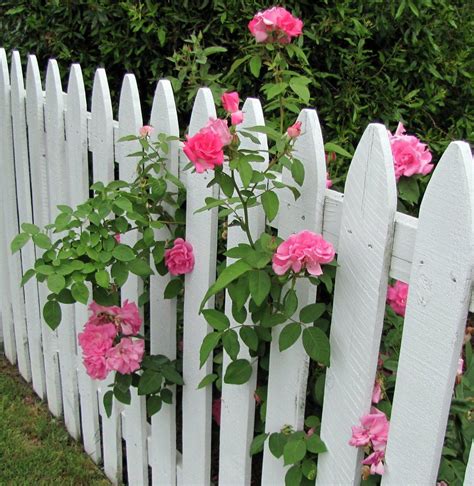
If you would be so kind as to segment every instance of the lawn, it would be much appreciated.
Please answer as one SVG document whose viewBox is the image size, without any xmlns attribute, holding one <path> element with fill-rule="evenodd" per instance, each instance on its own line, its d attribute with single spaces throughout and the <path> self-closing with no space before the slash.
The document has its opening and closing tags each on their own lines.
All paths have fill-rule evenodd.
<svg viewBox="0 0 474 486">
<path fill-rule="evenodd" d="M 106 485 L 110 484 L 101 471 L 86 454 L 79 444 L 70 438 L 62 422 L 51 416 L 46 406 L 31 390 L 29 385 L 21 378 L 16 369 L 7 362 L 4 356 L 0 354 L 0 484 L 24 485 L 28 484 L 53 485 Z"/>
</svg>

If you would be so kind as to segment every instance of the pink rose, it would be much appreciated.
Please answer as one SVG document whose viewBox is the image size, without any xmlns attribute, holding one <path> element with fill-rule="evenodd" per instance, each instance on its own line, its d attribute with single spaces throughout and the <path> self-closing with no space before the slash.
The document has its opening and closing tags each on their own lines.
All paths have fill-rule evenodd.
<svg viewBox="0 0 474 486">
<path fill-rule="evenodd" d="M 89 322 L 85 326 L 83 331 L 78 336 L 79 343 L 83 351 L 84 355 L 90 356 L 95 355 L 104 355 L 112 346 L 114 338 L 116 337 L 117 331 L 116 327 L 112 324 L 108 324 L 96 325 Z"/>
<path fill-rule="evenodd" d="M 119 243 L 121 242 L 121 235 L 118 233 L 114 235 L 114 238 L 118 244 Z"/>
<path fill-rule="evenodd" d="M 225 111 L 229 113 L 233 113 L 239 110 L 239 101 L 240 103 L 239 94 L 236 92 L 225 92 L 227 93 L 223 93 L 221 97 L 222 105 Z"/>
<path fill-rule="evenodd" d="M 400 316 L 405 316 L 406 307 L 408 291 L 408 284 L 400 281 L 396 281 L 394 286 L 388 286 L 387 297 L 387 302 L 392 309 Z"/>
<path fill-rule="evenodd" d="M 203 128 L 198 133 L 191 137 L 187 134 L 183 150 L 186 155 L 195 166 L 197 173 L 201 173 L 209 169 L 213 169 L 217 166 L 223 165 L 224 158 L 222 138 L 209 128 Z"/>
<path fill-rule="evenodd" d="M 287 129 L 287 135 L 291 138 L 296 138 L 301 134 L 301 130 L 302 122 L 298 121 L 291 126 Z"/>
<path fill-rule="evenodd" d="M 139 135 L 141 138 L 145 138 L 150 136 L 154 130 L 152 126 L 144 125 L 146 126 L 142 126 L 139 130 Z"/>
<path fill-rule="evenodd" d="M 382 394 L 380 383 L 378 380 L 376 380 L 374 386 L 372 394 L 372 403 L 377 403 L 380 401 Z"/>
<path fill-rule="evenodd" d="M 118 331 L 125 335 L 134 335 L 139 332 L 142 322 L 137 305 L 135 303 L 125 300 L 122 307 L 116 306 L 102 306 L 93 301 L 89 306 L 89 310 L 91 310 L 92 314 L 88 322 L 95 325 L 102 325 L 108 323 L 112 323 Z"/>
<path fill-rule="evenodd" d="M 243 119 L 243 112 L 239 110 L 234 112 L 231 115 L 231 124 L 234 125 L 234 126 L 239 124 L 242 123 Z"/>
<path fill-rule="evenodd" d="M 280 244 L 273 256 L 272 263 L 272 268 L 277 275 L 283 275 L 291 268 L 296 274 L 306 268 L 309 274 L 317 276 L 322 274 L 321 264 L 329 263 L 334 259 L 335 251 L 332 244 L 324 240 L 322 236 L 307 230 L 291 235 L 287 240 Z"/>
<path fill-rule="evenodd" d="M 181 238 L 177 238 L 174 242 L 173 247 L 165 251 L 165 264 L 172 275 L 178 275 L 190 273 L 193 270 L 195 262 L 192 245 Z"/>
<path fill-rule="evenodd" d="M 219 137 L 223 146 L 230 144 L 232 140 L 232 135 L 230 132 L 227 121 L 220 119 L 210 118 L 210 119 L 205 128 L 209 129 L 212 132 L 219 136 Z"/>
<path fill-rule="evenodd" d="M 389 422 L 385 414 L 374 407 L 373 406 L 371 413 L 367 414 L 360 419 L 361 426 L 352 426 L 352 436 L 348 444 L 358 447 L 369 445 L 371 443 L 375 451 L 376 450 L 381 450 L 385 448 L 387 442 L 389 429 Z"/>
<path fill-rule="evenodd" d="M 329 178 L 329 174 L 327 171 L 326 176 L 326 188 L 328 188 L 332 187 L 333 183 L 331 179 Z"/>
<path fill-rule="evenodd" d="M 464 365 L 464 361 L 463 358 L 459 358 L 458 362 L 457 373 L 458 376 L 462 376 L 463 372 Z"/>
<path fill-rule="evenodd" d="M 140 339 L 134 340 L 130 338 L 122 338 L 120 342 L 106 353 L 107 369 L 117 371 L 122 374 L 130 374 L 139 369 L 144 353 L 144 340 Z"/>
<path fill-rule="evenodd" d="M 415 174 L 420 174 L 425 175 L 429 173 L 433 170 L 434 165 L 430 163 L 432 159 L 432 155 L 426 144 L 424 144 L 415 136 L 407 135 L 402 123 L 399 123 L 396 131 L 393 136 L 389 131 L 389 138 L 394 162 L 396 179 L 398 181 L 401 176 L 409 177 Z"/>
<path fill-rule="evenodd" d="M 84 357 L 83 362 L 86 369 L 87 374 L 92 378 L 98 380 L 102 380 L 106 378 L 110 370 L 107 367 L 106 360 L 104 355 L 90 355 Z"/>
<path fill-rule="evenodd" d="M 212 416 L 217 425 L 220 426 L 221 418 L 221 400 L 222 399 L 218 398 L 213 400 L 212 405 Z"/>
<path fill-rule="evenodd" d="M 258 12 L 249 23 L 248 27 L 251 33 L 255 38 L 257 42 L 278 42 L 284 44 L 289 43 L 293 37 L 298 37 L 302 32 L 303 22 L 299 19 L 295 17 L 283 7 L 273 7 L 262 12 Z"/>
<path fill-rule="evenodd" d="M 365 465 L 370 465 L 370 474 L 374 475 L 375 474 L 383 475 L 384 471 L 384 463 L 383 463 L 385 451 L 383 450 L 377 450 L 371 454 L 365 459 L 361 463 Z"/>
</svg>

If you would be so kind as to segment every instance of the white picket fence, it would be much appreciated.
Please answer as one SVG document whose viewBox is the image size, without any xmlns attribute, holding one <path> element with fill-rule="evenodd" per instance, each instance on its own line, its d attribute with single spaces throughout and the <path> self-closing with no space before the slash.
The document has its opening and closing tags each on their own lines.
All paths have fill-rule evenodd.
<svg viewBox="0 0 474 486">
<path fill-rule="evenodd" d="M 88 158 L 91 153 L 94 182 L 114 179 L 114 160 L 119 162 L 120 178 L 130 179 L 134 168 L 126 153 L 136 150 L 131 143 L 116 143 L 121 136 L 134 133 L 144 124 L 134 75 L 124 76 L 117 122 L 114 118 L 105 69 L 96 70 L 89 113 L 80 65 L 72 65 L 66 94 L 62 89 L 57 62 L 49 61 L 44 92 L 36 57 L 29 55 L 25 83 L 18 51 L 12 54 L 10 71 L 5 51 L 0 48 L 0 225 L 0 276 L 1 316 L 5 354 L 48 405 L 53 415 L 63 417 L 69 433 L 81 442 L 94 461 L 101 463 L 113 484 L 123 480 L 123 449 L 129 485 L 209 485 L 211 480 L 211 388 L 197 390 L 198 383 L 211 369 L 211 360 L 199 370 L 199 347 L 209 328 L 198 310 L 204 292 L 216 277 L 217 210 L 193 214 L 216 189 L 206 187 L 212 175 L 179 171 L 187 163 L 178 143 L 173 143 L 168 165 L 187 187 L 186 238 L 194 245 L 197 266 L 185 279 L 184 330 L 184 382 L 182 402 L 182 451 L 176 451 L 176 406 L 166 406 L 148 422 L 143 398 L 133 394 L 131 406 L 116 406 L 108 419 L 101 404 L 106 383 L 92 381 L 85 373 L 75 339 L 88 317 L 85 305 L 63 306 L 63 322 L 55 333 L 42 323 L 41 310 L 47 293 L 32 278 L 23 289 L 18 286 L 23 272 L 31 267 L 37 255 L 30 244 L 13 257 L 8 247 L 23 221 L 45 226 L 58 212 L 56 204 L 76 205 L 88 197 Z M 474 253 L 474 168 L 469 146 L 463 142 L 452 142 L 437 166 L 423 200 L 419 220 L 396 211 L 397 196 L 391 153 L 385 126 L 371 123 L 363 134 L 350 167 L 344 194 L 325 189 L 326 168 L 323 140 L 316 110 L 304 109 L 299 116 L 304 130 L 295 147 L 307 170 L 301 198 L 295 202 L 291 194 L 281 193 L 280 216 L 274 224 L 282 238 L 303 228 L 319 231 L 337 247 L 338 261 L 331 332 L 331 366 L 327 372 L 321 435 L 329 450 L 319 458 L 317 485 L 359 484 L 361 451 L 348 445 L 352 426 L 369 410 L 381 335 L 388 277 L 411 283 L 382 485 L 431 485 L 435 484 L 471 294 Z M 219 460 L 219 485 L 250 485 L 252 461 L 248 452 L 254 429 L 255 375 L 249 383 L 239 386 L 223 384 Z M 271 433 L 288 424 L 299 430 L 303 426 L 309 360 L 300 342 L 280 354 L 277 343 L 278 329 L 274 329 L 270 360 L 266 428 Z M 162 299 L 167 277 L 151 277 L 151 346 L 153 352 L 176 356 L 176 302 Z M 149 122 L 157 131 L 179 136 L 177 112 L 170 82 L 163 80 L 158 83 Z M 196 96 L 188 132 L 195 133 L 216 113 L 211 91 L 203 87 Z M 270 486 L 284 484 L 284 466 L 265 448 L 261 483 Z M 259 100 L 249 98 L 244 105 L 244 126 L 265 124 Z M 315 301 L 315 288 L 304 284 L 297 289 L 301 306 Z M 139 291 L 139 280 L 130 278 L 122 296 L 136 301 Z M 256 234 L 264 230 L 264 214 L 258 209 L 254 210 L 252 231 Z M 474 446 L 464 484 L 474 485 Z M 227 244 L 234 245 L 244 237 L 239 229 L 230 228 Z M 260 134 L 254 148 L 266 149 L 266 137 Z"/>
</svg>

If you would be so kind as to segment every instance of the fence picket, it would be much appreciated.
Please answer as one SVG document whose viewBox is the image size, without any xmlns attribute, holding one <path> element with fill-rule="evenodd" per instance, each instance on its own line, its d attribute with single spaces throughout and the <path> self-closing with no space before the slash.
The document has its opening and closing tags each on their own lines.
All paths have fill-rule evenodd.
<svg viewBox="0 0 474 486">
<path fill-rule="evenodd" d="M 206 291 L 215 279 L 217 243 L 217 208 L 196 214 L 195 211 L 205 205 L 204 198 L 214 194 L 214 189 L 206 187 L 214 175 L 206 172 L 202 174 L 191 173 L 185 178 L 189 180 L 187 187 L 186 240 L 193 245 L 196 263 L 194 269 L 185 279 L 184 326 L 184 337 L 183 376 L 185 384 L 183 388 L 182 421 L 183 452 L 182 459 L 182 484 L 210 484 L 211 434 L 211 388 L 207 387 L 198 390 L 197 387 L 204 376 L 212 371 L 212 356 L 199 370 L 199 352 L 202 341 L 210 328 L 203 316 L 198 314 L 201 302 Z M 216 116 L 212 93 L 208 88 L 201 88 L 195 98 L 188 134 L 193 135 L 208 122 L 209 118 Z M 205 307 L 213 307 L 215 302 L 211 298 Z"/>
<path fill-rule="evenodd" d="M 148 484 L 147 424 L 146 411 L 146 402 L 144 396 L 138 396 L 135 388 L 131 390 L 132 400 L 130 405 L 123 410 L 124 430 L 124 436 L 126 443 L 127 470 L 128 484 L 133 485 L 139 485 Z M 135 78 L 131 73 L 124 76 L 120 97 L 118 138 L 127 135 L 136 134 L 143 123 L 137 84 Z M 116 149 L 116 160 L 119 165 L 119 175 L 121 180 L 130 181 L 136 178 L 136 158 L 126 157 L 130 153 L 140 151 L 140 145 L 138 141 L 131 142 L 117 142 Z M 125 299 L 136 302 L 143 291 L 143 284 L 141 278 L 130 273 L 128 279 L 121 289 L 122 304 Z M 138 239 L 139 233 L 135 230 L 122 236 L 123 242 L 133 247 Z"/>
<path fill-rule="evenodd" d="M 73 64 L 70 69 L 67 96 L 67 107 L 65 115 L 66 157 L 69 175 L 68 187 L 70 204 L 73 208 L 88 199 L 89 191 L 87 141 L 87 105 L 84 85 L 81 68 L 78 64 Z M 82 331 L 84 325 L 88 318 L 87 307 L 77 302 L 74 307 L 77 358 L 76 363 L 82 432 L 82 438 L 85 450 L 95 462 L 99 462 L 101 454 L 97 393 L 96 386 L 92 379 L 88 376 L 82 362 L 82 353 L 80 348 L 77 344 L 77 334 Z"/>
<path fill-rule="evenodd" d="M 7 358 L 12 364 L 16 363 L 17 355 L 15 341 L 15 332 L 14 328 L 10 293 L 9 264 L 10 254 L 11 256 L 10 245 L 6 233 L 3 229 L 9 224 L 5 210 L 6 194 L 3 192 L 4 182 L 3 177 L 0 181 L 0 188 L 2 196 L 2 204 L 0 208 L 0 220 L 2 231 L 0 233 L 0 291 L 2 296 L 1 306 L 4 351 Z M 2 172 L 9 163 L 11 156 L 11 127 L 10 104 L 10 88 L 8 64 L 6 53 L 4 49 L 0 47 L 0 164 Z"/>
<path fill-rule="evenodd" d="M 35 56 L 31 55 L 28 58 L 26 82 L 26 106 L 31 177 L 35 182 L 32 186 L 33 212 L 33 222 L 42 228 L 50 222 L 48 178 L 47 170 L 44 106 L 45 101 L 41 78 L 37 61 Z M 42 342 L 46 387 L 46 394 L 50 411 L 57 416 L 62 413 L 62 401 L 56 340 L 57 336 L 44 322 L 42 318 L 42 311 L 48 291 L 43 284 L 39 284 L 38 288 L 40 308 L 40 315 Z M 42 253 L 40 249 L 36 249 L 36 258 L 40 257 Z"/>
<path fill-rule="evenodd" d="M 13 133 L 15 152 L 15 162 L 17 189 L 18 211 L 20 226 L 23 221 L 29 223 L 33 222 L 30 165 L 28 153 L 28 144 L 25 101 L 26 95 L 20 57 L 18 51 L 13 51 L 12 56 L 12 89 L 11 93 L 12 107 Z M 25 310 L 28 342 L 32 383 L 34 389 L 39 396 L 43 398 L 45 394 L 45 382 L 41 335 L 41 323 L 38 290 L 36 279 L 31 279 L 24 285 Z M 23 273 L 34 266 L 35 258 L 35 250 L 33 245 L 29 244 L 21 250 Z"/>
<path fill-rule="evenodd" d="M 13 130 L 12 120 L 21 125 L 21 113 L 16 112 L 18 106 L 11 101 L 12 90 L 8 77 L 8 68 L 6 64 L 2 72 L 0 83 L 2 93 L 6 98 L 4 104 L 4 110 L 2 114 L 5 118 L 2 145 L 3 150 L 2 185 L 3 208 L 5 225 L 4 234 L 7 256 L 10 291 L 10 296 L 13 314 L 13 324 L 18 368 L 21 374 L 27 381 L 31 380 L 31 370 L 30 365 L 23 289 L 19 284 L 22 275 L 21 256 L 20 251 L 11 256 L 10 243 L 19 232 L 18 219 L 18 200 L 15 180 L 16 176 L 14 153 L 15 141 L 19 143 L 24 131 L 16 135 Z M 19 156 L 23 148 L 18 147 L 17 152 Z M 18 93 L 20 86 L 16 86 L 13 90 Z M 18 81 L 14 76 L 13 80 L 17 85 Z"/>
<path fill-rule="evenodd" d="M 94 182 L 102 181 L 105 185 L 114 179 L 114 158 L 113 115 L 109 88 L 105 69 L 99 68 L 95 74 L 93 85 L 90 128 L 88 136 L 93 165 L 92 170 Z M 122 434 L 121 413 L 124 407 L 114 399 L 111 414 L 108 418 L 103 405 L 103 396 L 106 392 L 108 385 L 114 380 L 110 374 L 107 379 L 98 383 L 99 401 L 99 408 L 102 421 L 102 431 L 107 440 L 102 441 L 104 467 L 105 473 L 112 483 L 117 484 L 122 480 Z"/>
<path fill-rule="evenodd" d="M 249 453 L 254 430 L 255 412 L 255 400 L 254 395 L 256 384 L 258 361 L 250 358 L 247 347 L 243 346 L 239 354 L 239 358 L 252 360 L 254 369 L 251 379 L 243 385 L 232 385 L 222 383 L 220 436 L 219 485 L 250 485 L 252 461 Z M 265 124 L 262 108 L 259 100 L 248 98 L 243 106 L 244 122 L 237 129 L 245 129 L 246 127 L 261 126 Z M 256 240 L 265 229 L 265 215 L 262 207 L 250 208 L 249 214 L 250 222 L 250 232 Z M 263 134 L 258 134 L 259 143 L 257 144 L 244 137 L 241 138 L 241 148 L 251 150 L 262 149 L 262 155 L 266 159 L 264 163 L 259 163 L 259 168 L 263 168 L 268 162 L 267 152 L 268 148 L 267 137 Z M 231 248 L 241 243 L 248 243 L 246 236 L 241 227 L 228 225 L 227 247 Z M 232 326 L 239 325 L 232 316 L 232 302 L 227 293 L 226 297 L 225 310 Z M 224 352 L 223 370 L 225 370 L 230 362 L 228 355 Z M 252 325 L 252 321 L 250 315 L 243 324 Z M 234 218 L 229 217 L 227 222 L 231 223 Z M 228 264 L 232 263 L 233 259 L 228 258 Z"/>
<path fill-rule="evenodd" d="M 471 445 L 469 457 L 468 462 L 466 469 L 464 481 L 464 486 L 468 486 L 474 484 L 474 439 Z"/>
<path fill-rule="evenodd" d="M 369 411 L 376 369 L 385 308 L 385 300 L 397 198 L 392 156 L 385 126 L 372 124 L 365 131 L 357 148 L 347 176 L 341 225 L 339 234 L 338 267 L 336 277 L 330 338 L 331 346 L 331 364 L 327 371 L 326 376 L 321 435 L 329 451 L 319 456 L 317 483 L 322 485 L 326 484 L 359 482 L 360 478 L 360 450 L 348 445 L 352 425 L 358 425 L 360 416 Z"/>
<path fill-rule="evenodd" d="M 152 484 L 160 486 L 175 485 L 177 480 L 176 475 L 176 402 L 175 387 L 173 387 L 174 400 L 172 404 L 164 405 L 160 411 L 151 418 L 151 434 L 149 446 L 149 462 L 152 469 Z M 164 290 L 170 279 L 170 274 L 164 276 L 152 275 L 150 279 L 150 322 L 151 354 L 164 354 L 171 359 L 176 359 L 176 299 L 164 299 Z M 154 130 L 153 138 L 161 132 L 171 136 L 179 136 L 179 129 L 177 113 L 171 83 L 167 80 L 160 80 L 156 87 L 151 114 L 150 123 Z M 170 142 L 170 149 L 167 159 L 167 167 L 174 176 L 178 177 L 179 149 L 179 141 Z M 169 231 L 164 228 L 154 230 L 155 240 L 162 240 L 170 237 Z M 175 191 L 176 187 L 169 187 Z"/>
<path fill-rule="evenodd" d="M 391 424 L 386 454 L 386 471 L 382 481 L 383 485 L 413 484 L 428 485 L 436 482 L 457 367 L 462 345 L 472 285 L 474 212 L 473 163 L 469 145 L 463 142 L 453 142 L 448 147 L 437 166 L 426 191 L 421 205 L 411 273 L 409 290 L 391 419 Z"/>
</svg>

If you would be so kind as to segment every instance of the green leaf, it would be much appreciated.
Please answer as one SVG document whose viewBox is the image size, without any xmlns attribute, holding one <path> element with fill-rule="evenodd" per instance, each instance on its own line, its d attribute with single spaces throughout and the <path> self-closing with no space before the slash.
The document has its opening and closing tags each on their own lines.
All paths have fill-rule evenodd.
<svg viewBox="0 0 474 486">
<path fill-rule="evenodd" d="M 113 392 L 115 397 L 118 401 L 127 405 L 131 404 L 131 394 L 130 389 L 124 390 L 123 390 L 116 386 L 114 386 Z"/>
<path fill-rule="evenodd" d="M 302 476 L 301 466 L 295 464 L 291 467 L 288 470 L 285 475 L 285 486 L 298 486 L 301 484 Z"/>
<path fill-rule="evenodd" d="M 173 367 L 175 365 L 163 365 L 161 371 L 166 380 L 172 383 L 179 385 L 184 385 L 184 382 L 182 377 L 180 373 Z"/>
<path fill-rule="evenodd" d="M 222 334 L 219 332 L 211 332 L 205 336 L 201 345 L 200 352 L 200 367 L 202 367 L 207 360 L 210 354 L 220 341 Z"/>
<path fill-rule="evenodd" d="M 60 275 L 56 274 L 53 274 L 48 276 L 47 281 L 47 285 L 50 291 L 56 294 L 57 294 L 64 288 L 66 283 L 64 277 Z"/>
<path fill-rule="evenodd" d="M 171 404 L 173 403 L 173 394 L 171 390 L 167 388 L 165 388 L 161 390 L 160 395 L 164 403 Z"/>
<path fill-rule="evenodd" d="M 309 103 L 310 97 L 310 93 L 308 87 L 304 84 L 298 82 L 297 79 L 299 78 L 292 78 L 290 81 L 290 87 L 299 98 L 305 103 Z"/>
<path fill-rule="evenodd" d="M 118 261 L 112 265 L 111 270 L 111 275 L 114 280 L 115 284 L 119 287 L 122 287 L 127 280 L 128 278 L 129 272 L 125 263 Z"/>
<path fill-rule="evenodd" d="M 125 197 L 120 197 L 114 201 L 114 205 L 125 211 L 133 211 L 133 206 L 129 199 Z"/>
<path fill-rule="evenodd" d="M 330 345 L 329 340 L 325 333 L 320 329 L 316 327 L 309 327 L 303 330 L 303 345 L 310 358 L 319 363 L 329 366 L 330 362 Z"/>
<path fill-rule="evenodd" d="M 51 248 L 52 245 L 50 239 L 46 234 L 43 233 L 39 233 L 32 236 L 32 237 L 34 244 L 40 248 L 44 249 L 48 250 L 47 249 Z"/>
<path fill-rule="evenodd" d="M 237 166 L 244 188 L 247 188 L 252 180 L 253 172 L 252 166 L 246 160 L 240 159 Z"/>
<path fill-rule="evenodd" d="M 315 461 L 311 460 L 312 459 L 305 458 L 302 463 L 301 468 L 303 475 L 310 480 L 315 480 L 316 476 L 317 469 Z"/>
<path fill-rule="evenodd" d="M 420 190 L 418 182 L 416 178 L 410 177 L 401 177 L 397 185 L 399 194 L 399 198 L 407 202 L 412 205 L 417 203 L 419 199 L 420 195 Z"/>
<path fill-rule="evenodd" d="M 31 235 L 39 233 L 40 231 L 39 227 L 34 224 L 28 223 L 24 222 L 26 223 L 22 223 L 21 228 L 23 231 Z"/>
<path fill-rule="evenodd" d="M 182 281 L 180 278 L 176 278 L 171 280 L 170 281 L 167 285 L 164 291 L 164 298 L 166 299 L 170 299 L 174 298 L 179 294 L 182 289 Z"/>
<path fill-rule="evenodd" d="M 128 267 L 129 271 L 141 277 L 146 277 L 152 274 L 153 274 L 153 272 L 148 262 L 141 258 L 137 258 L 128 263 Z"/>
<path fill-rule="evenodd" d="M 273 83 L 269 85 L 265 85 L 269 87 L 266 90 L 266 95 L 268 100 L 269 100 L 279 95 L 285 91 L 288 86 L 288 83 L 282 82 L 278 83 Z"/>
<path fill-rule="evenodd" d="M 249 288 L 252 298 L 257 306 L 261 305 L 270 292 L 271 286 L 271 280 L 268 274 L 265 270 L 254 270 L 250 272 L 249 279 Z"/>
<path fill-rule="evenodd" d="M 89 296 L 89 291 L 87 287 L 84 283 L 80 282 L 77 282 L 72 285 L 71 290 L 72 295 L 75 299 L 77 301 L 85 305 L 87 305 Z"/>
<path fill-rule="evenodd" d="M 227 267 L 223 270 L 219 276 L 216 281 L 207 291 L 201 304 L 200 311 L 202 311 L 204 305 L 209 299 L 212 296 L 224 288 L 230 283 L 251 269 L 249 264 L 242 260 L 238 260 Z"/>
<path fill-rule="evenodd" d="M 103 399 L 104 410 L 105 410 L 107 417 L 111 418 L 110 417 L 112 412 L 113 398 L 113 391 L 109 390 L 104 394 Z"/>
<path fill-rule="evenodd" d="M 154 239 L 154 233 L 152 229 L 152 228 L 149 227 L 145 229 L 143 233 L 143 239 L 145 243 L 148 247 L 151 247 L 153 244 L 155 240 Z"/>
<path fill-rule="evenodd" d="M 102 287 L 107 289 L 109 287 L 110 281 L 109 273 L 105 270 L 100 270 L 95 273 L 95 279 L 97 284 Z"/>
<path fill-rule="evenodd" d="M 285 314 L 289 317 L 293 316 L 297 309 L 298 303 L 298 299 L 296 293 L 293 289 L 289 289 L 284 299 L 284 308 Z"/>
<path fill-rule="evenodd" d="M 162 406 L 162 399 L 158 396 L 148 396 L 146 400 L 146 405 L 147 415 L 150 417 L 159 412 Z"/>
<path fill-rule="evenodd" d="M 238 281 L 230 284 L 228 287 L 229 294 L 234 304 L 239 308 L 244 306 L 249 296 L 249 290 L 248 279 L 245 275 L 244 277 L 238 279 Z"/>
<path fill-rule="evenodd" d="M 198 389 L 199 389 L 203 388 L 212 383 L 218 378 L 218 375 L 214 373 L 213 373 L 205 376 L 200 382 L 197 388 Z"/>
<path fill-rule="evenodd" d="M 330 142 L 326 142 L 324 146 L 325 152 L 331 153 L 332 152 L 337 153 L 337 154 L 347 158 L 352 158 L 352 154 L 351 154 L 347 151 L 338 145 L 334 143 Z"/>
<path fill-rule="evenodd" d="M 228 384 L 242 384 L 247 382 L 250 378 L 252 374 L 252 368 L 248 360 L 244 359 L 237 359 L 229 364 L 226 370 L 224 377 L 224 382 Z"/>
<path fill-rule="evenodd" d="M 239 333 L 242 340 L 247 347 L 253 351 L 257 351 L 258 349 L 259 341 L 258 336 L 256 332 L 252 327 L 244 325 L 240 329 Z"/>
<path fill-rule="evenodd" d="M 150 369 L 146 369 L 141 376 L 139 381 L 138 388 L 138 395 L 147 395 L 151 394 L 156 393 L 160 391 L 163 379 L 162 374 L 156 371 Z"/>
<path fill-rule="evenodd" d="M 251 443 L 250 448 L 250 456 L 254 455 L 262 451 L 264 446 L 265 441 L 267 438 L 269 434 L 267 433 L 263 433 L 254 437 Z"/>
<path fill-rule="evenodd" d="M 294 464 L 300 461 L 305 457 L 306 451 L 306 444 L 304 438 L 302 439 L 294 440 L 290 440 L 285 444 L 283 452 L 284 462 L 285 465 Z"/>
<path fill-rule="evenodd" d="M 155 264 L 156 265 L 157 265 L 163 260 L 165 251 L 165 242 L 163 241 L 158 241 L 156 243 L 152 253 Z"/>
<path fill-rule="evenodd" d="M 275 432 L 270 435 L 269 442 L 269 448 L 271 452 L 276 458 L 280 458 L 283 454 L 284 447 L 287 442 L 287 436 L 280 432 Z"/>
<path fill-rule="evenodd" d="M 304 166 L 301 161 L 297 159 L 293 159 L 291 167 L 291 173 L 294 180 L 299 186 L 303 185 L 305 173 Z"/>
<path fill-rule="evenodd" d="M 260 56 L 256 55 L 250 59 L 249 66 L 252 74 L 255 78 L 259 78 L 261 66 L 262 62 Z"/>
<path fill-rule="evenodd" d="M 279 337 L 279 348 L 280 352 L 281 352 L 292 346 L 297 340 L 301 334 L 301 325 L 298 323 L 290 323 L 285 326 L 282 330 Z"/>
<path fill-rule="evenodd" d="M 58 302 L 66 304 L 71 304 L 76 302 L 76 301 L 72 295 L 70 289 L 64 288 L 64 289 L 60 291 L 57 297 Z"/>
<path fill-rule="evenodd" d="M 327 451 L 327 449 L 324 443 L 318 435 L 314 433 L 314 434 L 309 437 L 306 442 L 306 446 L 308 450 L 309 451 L 315 453 L 322 453 Z"/>
<path fill-rule="evenodd" d="M 12 254 L 16 253 L 18 251 L 23 247 L 24 247 L 29 240 L 30 239 L 30 235 L 26 233 L 21 233 L 17 235 L 16 235 L 14 239 L 12 241 L 10 246 Z"/>
<path fill-rule="evenodd" d="M 61 308 L 58 302 L 53 300 L 49 300 L 51 301 L 47 301 L 43 308 L 43 316 L 48 326 L 54 331 L 59 325 L 61 321 L 62 315 Z"/>
<path fill-rule="evenodd" d="M 223 172 L 219 174 L 219 185 L 224 193 L 229 198 L 233 196 L 234 190 L 234 183 L 232 178 L 228 175 Z"/>
<path fill-rule="evenodd" d="M 232 360 L 236 360 L 240 349 L 240 345 L 237 334 L 234 330 L 230 329 L 223 333 L 222 340 L 223 346 L 225 350 Z"/>
<path fill-rule="evenodd" d="M 223 331 L 230 327 L 230 322 L 227 316 L 223 312 L 213 309 L 204 309 L 202 313 L 209 325 L 218 331 Z"/>
<path fill-rule="evenodd" d="M 136 257 L 135 253 L 133 249 L 127 245 L 121 244 L 119 244 L 114 248 L 112 253 L 113 257 L 120 261 L 127 262 L 129 262 L 135 259 Z"/>
<path fill-rule="evenodd" d="M 264 210 L 267 217 L 270 222 L 277 216 L 279 208 L 279 201 L 278 197 L 275 193 L 271 191 L 263 192 L 261 199 Z"/>
<path fill-rule="evenodd" d="M 325 304 L 321 303 L 313 303 L 315 304 L 310 304 L 302 308 L 299 315 L 300 321 L 304 323 L 310 323 L 315 321 L 320 318 L 323 314 L 325 312 L 326 308 Z"/>
<path fill-rule="evenodd" d="M 21 280 L 21 287 L 23 287 L 36 273 L 35 269 L 29 269 L 29 270 L 25 272 Z"/>
</svg>

